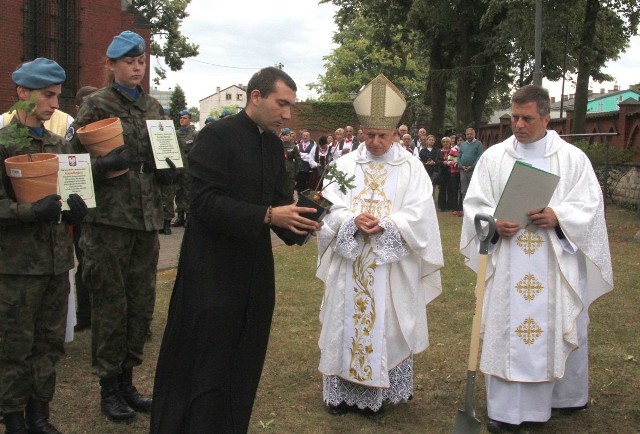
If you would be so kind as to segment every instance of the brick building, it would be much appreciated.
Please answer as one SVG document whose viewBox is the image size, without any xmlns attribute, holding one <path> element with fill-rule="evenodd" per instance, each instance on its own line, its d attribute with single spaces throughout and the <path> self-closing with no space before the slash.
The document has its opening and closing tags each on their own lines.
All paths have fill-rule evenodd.
<svg viewBox="0 0 640 434">
<path fill-rule="evenodd" d="M 20 63 L 39 57 L 48 57 L 58 62 L 66 71 L 67 77 L 60 100 L 60 109 L 71 114 L 75 114 L 74 99 L 75 93 L 80 87 L 88 85 L 100 87 L 104 84 L 104 69 L 106 48 L 114 36 L 125 30 L 132 30 L 142 35 L 149 42 L 149 30 L 137 28 L 147 22 L 133 11 L 132 2 L 126 0 L 11 0 L 1 2 L 2 11 L 0 15 L 0 37 L 3 42 L 2 59 L 0 66 L 0 112 L 4 112 L 16 101 L 15 86 L 11 80 L 11 74 Z M 147 70 L 144 86 L 145 90 L 149 89 L 149 70 Z M 147 60 L 150 53 L 147 49 Z"/>
</svg>

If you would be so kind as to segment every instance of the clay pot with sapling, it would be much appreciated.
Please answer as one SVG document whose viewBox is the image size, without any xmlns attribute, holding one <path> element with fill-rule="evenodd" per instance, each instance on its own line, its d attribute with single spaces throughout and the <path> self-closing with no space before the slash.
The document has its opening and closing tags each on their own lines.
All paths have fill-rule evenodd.
<svg viewBox="0 0 640 434">
<path fill-rule="evenodd" d="M 328 165 L 314 190 L 310 189 L 305 190 L 299 193 L 297 206 L 302 207 L 307 207 L 316 209 L 315 213 L 303 213 L 300 215 L 315 221 L 321 221 L 333 204 L 332 202 L 323 197 L 322 193 L 330 184 L 337 183 L 340 191 L 345 195 L 349 189 L 354 188 L 354 184 L 355 176 L 347 177 L 347 174 L 338 169 L 335 163 Z M 303 235 L 296 235 L 294 239 L 296 244 L 301 245 L 305 244 L 310 239 L 311 233 Z M 322 189 L 318 190 L 324 180 L 328 181 Z"/>
</svg>

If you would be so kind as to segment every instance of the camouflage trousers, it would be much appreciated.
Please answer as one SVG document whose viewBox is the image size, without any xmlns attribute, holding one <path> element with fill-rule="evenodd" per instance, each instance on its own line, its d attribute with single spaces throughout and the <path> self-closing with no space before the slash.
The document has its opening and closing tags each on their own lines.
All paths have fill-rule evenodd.
<svg viewBox="0 0 640 434">
<path fill-rule="evenodd" d="M 189 212 L 189 206 L 191 191 L 191 177 L 188 172 L 184 171 L 179 176 L 176 185 L 176 212 Z"/>
<path fill-rule="evenodd" d="M 159 254 L 159 239 L 156 231 L 148 232 L 97 224 L 83 224 L 80 245 L 84 252 L 83 276 L 85 284 L 90 288 L 92 311 L 92 363 L 94 372 L 102 379 L 120 374 L 123 368 L 130 368 L 140 365 L 143 359 L 143 350 L 147 333 L 153 314 L 155 299 L 157 265 Z"/>
<path fill-rule="evenodd" d="M 161 186 L 161 197 L 164 216 L 164 220 L 170 220 L 174 218 L 175 214 L 175 209 L 174 200 L 176 197 L 176 184 L 172 185 L 165 185 Z"/>
<path fill-rule="evenodd" d="M 23 411 L 30 397 L 45 402 L 51 401 L 54 395 L 56 380 L 55 366 L 63 354 L 69 291 L 69 273 L 65 272 L 58 275 L 12 275 L 0 274 L 0 414 Z"/>
</svg>

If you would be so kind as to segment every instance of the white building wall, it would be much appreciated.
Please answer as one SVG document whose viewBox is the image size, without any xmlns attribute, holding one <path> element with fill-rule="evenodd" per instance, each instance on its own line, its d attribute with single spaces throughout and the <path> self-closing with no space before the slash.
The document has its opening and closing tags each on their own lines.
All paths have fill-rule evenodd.
<svg viewBox="0 0 640 434">
<path fill-rule="evenodd" d="M 236 107 L 236 113 L 243 109 L 246 104 L 246 94 L 245 87 L 241 85 L 233 85 L 221 90 L 218 86 L 215 93 L 199 101 L 200 115 L 199 123 L 200 127 L 204 126 L 204 122 L 211 112 L 220 113 L 224 107 Z"/>
</svg>

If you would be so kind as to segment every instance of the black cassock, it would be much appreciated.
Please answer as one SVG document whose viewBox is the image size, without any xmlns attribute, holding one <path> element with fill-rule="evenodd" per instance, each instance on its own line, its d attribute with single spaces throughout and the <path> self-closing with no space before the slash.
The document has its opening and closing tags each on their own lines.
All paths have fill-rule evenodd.
<svg viewBox="0 0 640 434">
<path fill-rule="evenodd" d="M 206 125 L 198 135 L 189 157 L 189 168 L 192 178 L 191 212 L 184 235 L 177 275 L 156 371 L 150 433 L 157 434 L 197 433 L 245 433 L 248 429 L 249 420 L 265 357 L 275 299 L 274 267 L 269 227 L 262 222 L 268 207 L 292 203 L 292 198 L 288 196 L 287 177 L 280 139 L 270 132 L 260 133 L 258 126 L 242 111 L 237 115 Z M 289 245 L 293 233 L 274 228 L 280 237 Z"/>
</svg>

